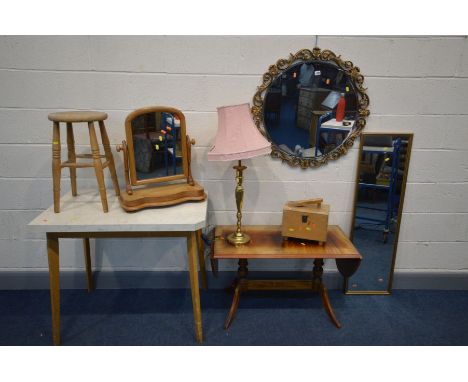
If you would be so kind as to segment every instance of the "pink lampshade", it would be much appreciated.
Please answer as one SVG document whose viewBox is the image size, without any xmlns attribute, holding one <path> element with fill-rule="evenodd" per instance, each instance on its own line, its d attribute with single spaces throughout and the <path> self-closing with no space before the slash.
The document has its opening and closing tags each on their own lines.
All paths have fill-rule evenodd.
<svg viewBox="0 0 468 382">
<path fill-rule="evenodd" d="M 207 156 L 209 161 L 222 161 L 241 160 L 271 153 L 271 144 L 264 137 L 257 128 L 253 121 L 250 110 L 249 103 L 244 103 L 246 104 L 218 107 L 218 129 L 214 144 Z"/>
</svg>

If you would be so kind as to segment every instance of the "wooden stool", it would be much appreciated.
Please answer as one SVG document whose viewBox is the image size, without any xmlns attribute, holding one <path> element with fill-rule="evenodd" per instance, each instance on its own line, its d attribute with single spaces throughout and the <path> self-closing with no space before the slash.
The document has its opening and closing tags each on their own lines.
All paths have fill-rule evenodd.
<svg viewBox="0 0 468 382">
<path fill-rule="evenodd" d="M 60 187 L 61 169 L 67 166 L 70 170 L 71 188 L 73 197 L 77 195 L 76 168 L 94 167 L 98 184 L 102 205 L 104 212 L 108 212 L 108 207 L 103 170 L 105 167 L 109 167 L 109 169 L 116 195 L 119 196 L 120 192 L 112 153 L 108 136 L 105 129 L 104 120 L 108 118 L 107 113 L 91 111 L 72 111 L 64 112 L 52 113 L 48 115 L 48 119 L 53 122 L 52 162 L 54 208 L 55 213 L 60 212 Z M 79 123 L 85 121 L 88 125 L 91 149 L 91 154 L 75 154 L 75 147 L 72 123 Z M 63 162 L 61 160 L 60 122 L 66 123 L 67 129 L 67 138 L 68 160 Z M 104 149 L 105 155 L 100 154 L 97 138 L 94 125 L 96 121 L 99 123 L 102 144 Z M 77 163 L 76 158 L 92 158 L 94 163 Z M 107 159 L 103 164 L 101 158 Z"/>
</svg>

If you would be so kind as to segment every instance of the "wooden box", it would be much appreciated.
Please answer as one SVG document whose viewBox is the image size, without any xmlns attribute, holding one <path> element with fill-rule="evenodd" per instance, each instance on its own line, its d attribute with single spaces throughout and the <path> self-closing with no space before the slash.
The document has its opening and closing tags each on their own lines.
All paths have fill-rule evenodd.
<svg viewBox="0 0 468 382">
<path fill-rule="evenodd" d="M 322 203 L 323 199 L 311 199 L 302 201 L 288 202 L 283 208 L 282 231 L 282 236 L 286 238 L 290 237 L 295 238 L 318 241 L 323 243 L 326 242 L 328 226 L 329 205 Z"/>
</svg>

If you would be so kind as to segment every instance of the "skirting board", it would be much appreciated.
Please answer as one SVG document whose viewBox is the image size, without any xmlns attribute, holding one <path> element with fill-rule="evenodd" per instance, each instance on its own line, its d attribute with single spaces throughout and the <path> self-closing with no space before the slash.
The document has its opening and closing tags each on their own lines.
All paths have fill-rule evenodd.
<svg viewBox="0 0 468 382">
<path fill-rule="evenodd" d="M 180 271 L 94 271 L 95 288 L 104 289 L 164 288 L 168 289 L 177 288 L 189 288 L 188 272 Z M 424 289 L 447 290 L 468 290 L 468 271 L 397 271 L 394 277 L 394 289 Z M 47 271 L 0 271 L 0 290 L 45 289 L 49 289 L 49 279 Z M 62 270 L 60 274 L 60 283 L 62 289 L 86 289 L 85 270 Z M 310 277 L 310 272 L 274 271 L 253 271 L 248 274 L 253 278 L 292 278 L 305 279 Z M 208 288 L 213 289 L 220 289 L 230 285 L 235 276 L 235 271 L 221 271 L 216 278 L 208 270 Z M 329 289 L 341 289 L 343 280 L 340 274 L 336 271 L 325 271 L 323 280 Z"/>
</svg>

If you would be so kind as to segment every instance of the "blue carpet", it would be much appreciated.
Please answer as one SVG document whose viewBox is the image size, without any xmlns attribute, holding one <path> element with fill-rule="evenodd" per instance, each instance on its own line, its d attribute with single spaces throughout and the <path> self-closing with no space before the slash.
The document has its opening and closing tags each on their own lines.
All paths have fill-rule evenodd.
<svg viewBox="0 0 468 382">
<path fill-rule="evenodd" d="M 306 292 L 248 292 L 241 297 L 238 313 L 229 330 L 223 330 L 223 323 L 230 306 L 231 296 L 221 290 L 201 291 L 205 345 L 468 345 L 468 291 L 430 291 L 396 290 L 391 296 L 346 296 L 338 291 L 330 291 L 330 297 L 336 314 L 343 326 L 342 330 L 335 328 L 323 309 L 318 295 Z M 190 291 L 182 289 L 133 289 L 129 290 L 98 290 L 90 294 L 81 290 L 65 290 L 61 291 L 62 307 L 62 345 L 195 345 Z M 49 292 L 45 290 L 28 290 L 24 291 L 0 291 L 0 345 L 50 345 L 52 341 Z"/>
<path fill-rule="evenodd" d="M 349 279 L 349 290 L 364 290 L 383 291 L 387 290 L 390 276 L 395 238 L 395 223 L 390 224 L 390 232 L 385 243 L 383 239 L 384 224 L 369 221 L 364 218 L 371 218 L 385 221 L 386 215 L 386 201 L 382 200 L 370 201 L 359 201 L 356 212 L 355 225 L 353 236 L 353 243 L 363 257 L 363 260 L 355 275 Z M 359 207 L 365 207 L 378 208 L 379 210 L 363 208 Z"/>
<path fill-rule="evenodd" d="M 390 274 L 392 261 L 394 240 L 394 233 L 389 233 L 387 243 L 383 243 L 383 226 L 363 226 L 354 230 L 353 243 L 363 257 L 363 260 L 355 275 L 350 278 L 349 283 L 350 290 L 367 290 L 380 291 L 387 290 Z"/>
</svg>

